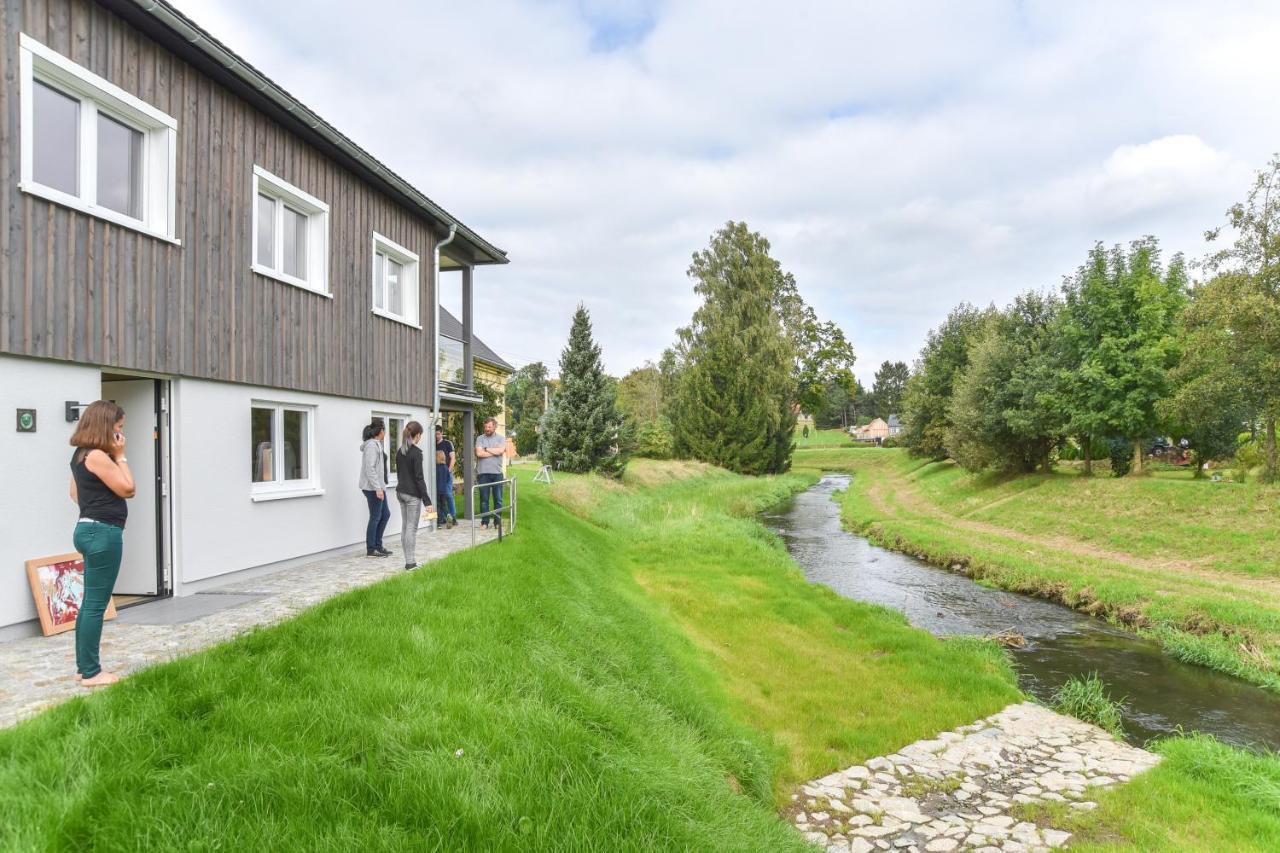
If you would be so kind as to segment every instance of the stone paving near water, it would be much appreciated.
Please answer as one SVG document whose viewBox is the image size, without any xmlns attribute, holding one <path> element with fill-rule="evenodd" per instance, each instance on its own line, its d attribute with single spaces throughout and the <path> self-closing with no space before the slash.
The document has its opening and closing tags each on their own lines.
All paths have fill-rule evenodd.
<svg viewBox="0 0 1280 853">
<path fill-rule="evenodd" d="M 1097 805 L 1086 798 L 1089 789 L 1115 786 L 1156 765 L 1160 757 L 1122 742 L 1100 728 L 1031 703 L 1013 704 L 989 718 L 908 746 L 894 754 L 877 758 L 806 784 L 793 797 L 791 820 L 812 842 L 833 853 L 980 851 L 984 853 L 1023 853 L 1067 846 L 1071 834 L 1019 819 L 1009 812 L 1021 803 L 1069 802 L 1072 808 L 1091 809 Z"/>
<path fill-rule="evenodd" d="M 216 645 L 254 628 L 283 621 L 324 600 L 405 572 L 397 535 L 386 540 L 393 556 L 378 559 L 365 556 L 362 545 L 357 554 L 330 558 L 239 581 L 182 598 L 141 605 L 121 611 L 121 618 L 105 622 L 100 657 L 105 669 L 126 674 Z M 47 637 L 39 636 L 0 642 L 0 728 L 9 726 L 49 706 L 91 691 L 75 683 L 74 631 Z M 465 522 L 450 530 L 420 531 L 417 542 L 417 558 L 426 564 L 472 545 L 471 531 Z M 211 608 L 229 600 L 236 604 L 179 624 L 141 624 L 131 620 L 144 617 L 145 609 L 190 603 L 194 598 Z M 477 533 L 477 544 L 497 538 L 493 532 Z"/>
</svg>

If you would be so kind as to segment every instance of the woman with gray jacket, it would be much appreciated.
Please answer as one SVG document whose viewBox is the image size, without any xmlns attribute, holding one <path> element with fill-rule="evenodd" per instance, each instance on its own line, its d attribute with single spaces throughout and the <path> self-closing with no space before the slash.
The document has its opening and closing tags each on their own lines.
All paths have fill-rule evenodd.
<svg viewBox="0 0 1280 853">
<path fill-rule="evenodd" d="M 367 555 L 373 557 L 387 557 L 392 553 L 383 547 L 383 534 L 391 515 L 385 493 L 388 479 L 388 462 L 383 446 L 385 426 L 381 419 L 376 418 L 363 430 L 362 459 L 359 486 L 366 497 L 369 509 L 369 517 L 366 533 Z"/>
</svg>

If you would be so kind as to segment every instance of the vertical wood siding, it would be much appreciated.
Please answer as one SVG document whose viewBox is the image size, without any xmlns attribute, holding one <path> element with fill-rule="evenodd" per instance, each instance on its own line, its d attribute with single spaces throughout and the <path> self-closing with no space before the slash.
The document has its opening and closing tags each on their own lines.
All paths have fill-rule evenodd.
<svg viewBox="0 0 1280 853">
<path fill-rule="evenodd" d="M 418 404 L 431 400 L 431 262 L 434 236 L 426 222 L 91 0 L 0 0 L 0 69 L 0 352 L 360 398 Z M 25 33 L 177 119 L 177 235 L 180 247 L 20 192 L 19 33 Z M 333 299 L 251 273 L 252 170 L 255 163 L 329 204 L 329 286 Z M 419 254 L 419 330 L 371 313 L 372 234 L 376 230 Z"/>
</svg>

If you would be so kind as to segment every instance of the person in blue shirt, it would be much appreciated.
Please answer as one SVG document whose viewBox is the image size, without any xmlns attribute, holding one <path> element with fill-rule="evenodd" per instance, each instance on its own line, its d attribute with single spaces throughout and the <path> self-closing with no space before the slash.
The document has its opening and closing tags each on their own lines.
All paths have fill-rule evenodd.
<svg viewBox="0 0 1280 853">
<path fill-rule="evenodd" d="M 437 426 L 435 430 L 437 506 L 439 514 L 438 523 L 452 529 L 456 524 L 456 511 L 453 490 L 453 470 L 456 460 L 455 448 L 452 442 L 445 438 L 441 426 Z"/>
</svg>

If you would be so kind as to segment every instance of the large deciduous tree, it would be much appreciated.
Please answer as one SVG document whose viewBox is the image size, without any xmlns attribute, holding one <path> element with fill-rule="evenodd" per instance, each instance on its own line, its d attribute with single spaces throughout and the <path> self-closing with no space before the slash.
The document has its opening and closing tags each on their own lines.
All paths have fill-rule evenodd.
<svg viewBox="0 0 1280 853">
<path fill-rule="evenodd" d="M 913 456 L 943 460 L 948 456 L 947 437 L 952 425 L 949 412 L 955 380 L 968 364 L 970 346 L 994 312 L 994 308 L 980 310 L 966 302 L 953 309 L 941 326 L 930 332 L 904 392 L 902 441 Z"/>
<path fill-rule="evenodd" d="M 508 431 L 521 444 L 533 448 L 538 425 L 544 412 L 549 394 L 548 370 L 545 364 L 539 361 L 518 368 L 509 378 L 506 387 L 506 405 L 511 414 Z"/>
<path fill-rule="evenodd" d="M 952 458 L 971 472 L 987 468 L 1010 472 L 1031 472 L 1038 466 L 1047 472 L 1052 467 L 1053 451 L 1062 439 L 1062 422 L 1056 410 L 1044 400 L 1058 372 L 1054 330 L 1059 304 L 1055 297 L 1030 291 L 1017 297 L 1014 303 L 998 314 L 990 315 L 970 346 L 969 362 L 956 378 L 949 413 L 952 424 L 947 434 L 947 446 Z"/>
<path fill-rule="evenodd" d="M 769 241 L 740 222 L 729 222 L 713 236 L 707 248 L 695 253 L 688 274 L 694 281 L 695 293 L 704 300 L 680 335 L 683 365 L 672 411 L 673 436 L 676 454 L 706 461 L 743 474 L 781 473 L 790 466 L 795 420 L 793 413 L 795 350 L 777 302 L 777 294 L 788 287 L 788 277 L 769 253 Z"/>
<path fill-rule="evenodd" d="M 1277 456 L 1277 420 L 1280 416 L 1280 154 L 1258 173 L 1245 201 L 1228 210 L 1228 224 L 1236 237 L 1231 245 L 1210 255 L 1205 264 L 1215 277 L 1198 288 L 1189 314 L 1190 328 L 1188 354 L 1210 364 L 1216 383 L 1237 388 L 1249 416 L 1262 420 L 1266 468 L 1264 479 L 1274 483 L 1280 474 Z M 1205 234 L 1211 242 L 1222 234 L 1219 228 Z"/>
<path fill-rule="evenodd" d="M 568 342 L 560 357 L 560 387 L 550 407 L 544 415 L 539 433 L 538 452 L 543 462 L 561 470 L 580 473 L 595 472 L 619 477 L 624 467 L 627 444 L 623 419 L 616 406 L 616 382 L 606 375 L 602 367 L 600 347 L 594 342 L 589 315 L 584 306 L 579 305 L 574 314 Z"/>
<path fill-rule="evenodd" d="M 1175 256 L 1166 271 L 1162 269 L 1158 244 L 1153 236 L 1134 241 L 1127 250 L 1118 245 L 1108 250 L 1098 243 L 1090 252 L 1088 260 L 1064 286 L 1063 322 L 1058 325 L 1064 351 L 1069 354 L 1058 378 L 1057 400 L 1071 432 L 1089 440 L 1098 434 L 1128 439 L 1133 446 L 1134 470 L 1141 471 L 1143 443 L 1159 428 L 1158 403 L 1169 394 L 1169 372 L 1180 356 L 1175 326 L 1186 299 L 1188 282 L 1182 256 Z"/>
</svg>

